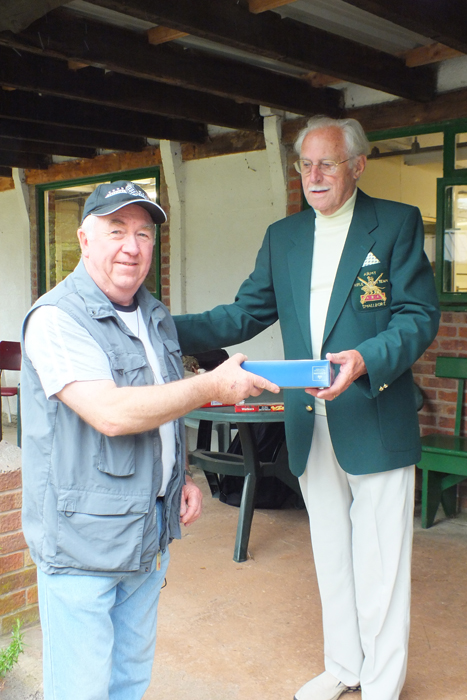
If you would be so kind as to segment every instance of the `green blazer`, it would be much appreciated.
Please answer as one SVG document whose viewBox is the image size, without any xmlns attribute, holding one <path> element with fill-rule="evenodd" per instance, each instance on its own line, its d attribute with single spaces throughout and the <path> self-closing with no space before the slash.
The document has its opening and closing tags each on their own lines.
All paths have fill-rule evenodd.
<svg viewBox="0 0 467 700">
<path fill-rule="evenodd" d="M 372 198 L 359 191 L 352 220 L 335 279 L 324 330 L 322 353 L 356 349 L 362 354 L 368 371 L 335 400 L 327 403 L 327 417 L 334 450 L 342 468 L 353 475 L 386 471 L 416 463 L 420 458 L 419 428 L 411 367 L 433 341 L 439 325 L 439 307 L 431 267 L 424 253 L 424 232 L 419 210 L 408 205 Z M 251 275 L 241 286 L 234 303 L 218 306 L 208 312 L 175 317 L 181 348 L 185 354 L 231 345 L 251 338 L 279 319 L 286 359 L 312 359 L 310 323 L 310 287 L 313 252 L 315 213 L 310 209 L 279 221 L 269 227 Z M 299 477 L 305 469 L 313 432 L 315 399 L 301 390 L 286 390 L 284 398 L 287 442 L 291 471 Z"/>
</svg>

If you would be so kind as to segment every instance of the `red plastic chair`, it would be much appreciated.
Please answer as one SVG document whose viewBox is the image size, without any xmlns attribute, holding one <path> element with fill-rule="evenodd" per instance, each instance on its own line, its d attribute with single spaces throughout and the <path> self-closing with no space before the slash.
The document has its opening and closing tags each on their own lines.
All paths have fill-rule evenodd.
<svg viewBox="0 0 467 700">
<path fill-rule="evenodd" d="M 5 341 L 0 341 L 0 417 L 1 415 L 1 400 L 3 397 L 8 398 L 15 396 L 17 397 L 18 436 L 18 445 L 21 444 L 20 404 L 18 386 L 2 386 L 1 381 L 4 370 L 15 371 L 20 371 L 21 367 L 21 345 L 19 342 Z M 0 441 L 2 438 L 2 428 L 0 419 Z"/>
</svg>

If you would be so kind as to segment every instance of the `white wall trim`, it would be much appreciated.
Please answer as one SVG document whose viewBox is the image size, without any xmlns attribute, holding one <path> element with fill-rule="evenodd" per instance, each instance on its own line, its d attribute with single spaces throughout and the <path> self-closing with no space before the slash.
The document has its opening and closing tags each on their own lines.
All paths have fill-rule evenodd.
<svg viewBox="0 0 467 700">
<path fill-rule="evenodd" d="M 286 172 L 287 164 L 285 148 L 282 143 L 282 124 L 283 114 L 265 107 L 260 107 L 260 112 L 264 119 L 264 124 L 263 128 L 266 146 L 270 177 L 273 195 L 273 203 L 274 215 L 277 220 L 285 217 L 287 213 L 287 183 Z"/>
<path fill-rule="evenodd" d="M 167 186 L 170 209 L 170 301 L 172 313 L 186 313 L 186 236 L 185 213 L 185 176 L 180 143 L 164 140 L 160 140 L 160 148 L 163 170 Z"/>
</svg>

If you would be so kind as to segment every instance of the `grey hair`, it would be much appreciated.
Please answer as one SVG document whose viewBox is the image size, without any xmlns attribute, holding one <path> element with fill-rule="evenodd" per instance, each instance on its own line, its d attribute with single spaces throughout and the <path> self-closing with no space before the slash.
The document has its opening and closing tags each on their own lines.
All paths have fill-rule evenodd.
<svg viewBox="0 0 467 700">
<path fill-rule="evenodd" d="M 343 132 L 347 153 L 349 160 L 362 155 L 368 155 L 370 152 L 370 145 L 368 140 L 360 123 L 356 120 L 351 118 L 343 119 L 335 119 L 321 115 L 317 115 L 309 119 L 306 126 L 300 131 L 294 144 L 295 151 L 300 156 L 304 139 L 310 133 L 316 130 L 332 127 L 337 127 Z"/>
<path fill-rule="evenodd" d="M 90 213 L 83 221 L 79 228 L 85 231 L 87 238 L 91 240 L 95 238 L 95 222 L 97 217 Z"/>
</svg>

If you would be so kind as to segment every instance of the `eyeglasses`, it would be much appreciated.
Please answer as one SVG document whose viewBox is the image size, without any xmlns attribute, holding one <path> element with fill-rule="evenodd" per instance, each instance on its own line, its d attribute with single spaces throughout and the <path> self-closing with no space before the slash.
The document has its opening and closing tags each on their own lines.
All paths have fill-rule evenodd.
<svg viewBox="0 0 467 700">
<path fill-rule="evenodd" d="M 294 166 L 297 172 L 302 175 L 306 175 L 310 174 L 312 167 L 315 166 L 325 175 L 333 175 L 336 173 L 338 165 L 348 162 L 351 158 L 338 162 L 327 160 L 319 161 L 316 163 L 306 159 L 300 159 L 294 162 Z"/>
</svg>

